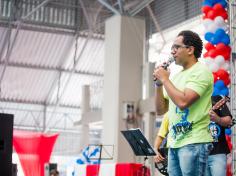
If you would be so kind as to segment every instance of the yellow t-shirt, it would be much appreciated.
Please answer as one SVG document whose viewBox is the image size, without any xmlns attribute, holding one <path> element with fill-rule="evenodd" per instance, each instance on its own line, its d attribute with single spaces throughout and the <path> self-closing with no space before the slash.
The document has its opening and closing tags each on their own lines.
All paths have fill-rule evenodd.
<svg viewBox="0 0 236 176">
<path fill-rule="evenodd" d="M 162 120 L 160 128 L 158 132 L 158 136 L 163 137 L 161 138 L 166 138 L 169 130 L 168 131 L 169 122 L 167 114 L 165 114 Z"/>
</svg>

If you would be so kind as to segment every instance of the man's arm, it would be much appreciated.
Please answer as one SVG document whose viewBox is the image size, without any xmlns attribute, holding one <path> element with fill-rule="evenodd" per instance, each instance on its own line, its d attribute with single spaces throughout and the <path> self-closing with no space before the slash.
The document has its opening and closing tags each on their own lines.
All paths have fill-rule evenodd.
<svg viewBox="0 0 236 176">
<path fill-rule="evenodd" d="M 232 120 L 231 116 L 229 116 L 219 117 L 215 112 L 211 113 L 211 111 L 209 112 L 211 121 L 215 122 L 220 125 L 224 127 L 230 127 L 228 126 L 232 125 Z"/>
<path fill-rule="evenodd" d="M 158 86 L 160 87 L 156 87 L 155 98 L 155 103 L 157 115 L 162 115 L 167 112 L 168 108 L 168 100 L 164 98 L 163 91 L 163 86 Z"/>
<path fill-rule="evenodd" d="M 156 151 L 159 151 L 157 150 L 161 148 L 160 147 L 164 138 L 158 135 L 157 135 L 155 139 L 154 147 Z"/>
<path fill-rule="evenodd" d="M 187 88 L 183 91 L 181 91 L 175 87 L 169 78 L 169 72 L 164 69 L 165 68 L 159 67 L 158 68 L 154 70 L 154 77 L 160 80 L 163 84 L 167 93 L 170 98 L 180 109 L 184 109 L 188 107 L 194 103 L 200 97 L 196 92 L 192 90 Z M 162 96 L 158 94 L 158 98 L 160 96 Z M 163 99 L 158 101 L 162 101 L 163 103 Z M 156 102 L 156 106 L 158 105 Z M 161 106 L 160 108 L 162 108 Z"/>
<path fill-rule="evenodd" d="M 154 161 L 158 163 L 159 162 L 163 161 L 165 158 L 160 154 L 158 150 L 160 147 L 164 138 L 158 135 L 156 137 L 154 146 L 156 150 L 156 154 L 157 153 L 155 157 L 154 155 Z"/>
<path fill-rule="evenodd" d="M 232 116 L 230 111 L 227 105 L 228 104 L 223 104 L 225 105 L 220 106 L 215 109 L 216 108 L 210 109 L 209 113 L 211 121 L 212 121 L 224 127 L 229 127 L 231 126 L 233 122 L 232 120 Z M 213 102 L 219 102 L 222 98 L 223 97 L 217 96 L 213 96 L 212 98 Z M 218 109 L 218 111 L 213 111 L 217 109 Z M 213 105 L 215 105 L 214 103 Z"/>
<path fill-rule="evenodd" d="M 232 116 L 230 110 L 229 110 L 227 105 L 223 105 L 219 110 L 218 115 L 212 108 L 209 112 L 210 117 L 211 121 L 215 122 L 220 125 L 224 127 L 228 127 L 232 125 Z"/>
<path fill-rule="evenodd" d="M 163 84 L 164 86 L 166 91 L 170 98 L 180 109 L 184 109 L 188 107 L 193 104 L 196 100 L 200 98 L 200 96 L 194 91 L 190 89 L 186 88 L 183 92 L 177 89 L 169 79 L 169 78 L 165 80 L 164 79 Z"/>
</svg>

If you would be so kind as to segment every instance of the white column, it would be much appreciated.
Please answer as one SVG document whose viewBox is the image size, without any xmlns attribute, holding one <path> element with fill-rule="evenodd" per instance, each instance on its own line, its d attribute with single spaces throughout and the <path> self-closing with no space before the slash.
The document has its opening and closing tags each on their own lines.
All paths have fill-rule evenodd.
<svg viewBox="0 0 236 176">
<path fill-rule="evenodd" d="M 153 79 L 153 71 L 155 67 L 155 65 L 156 64 L 147 62 L 144 66 L 143 76 L 144 82 L 144 90 L 145 90 L 144 94 L 144 98 L 149 98 L 154 96 L 154 91 L 155 91 Z M 143 117 L 144 123 L 144 131 L 145 135 L 151 144 L 153 144 L 153 135 L 155 120 L 155 116 L 154 114 L 150 112 L 146 112 Z"/>
<path fill-rule="evenodd" d="M 143 97 L 144 99 L 149 98 L 154 96 L 155 92 L 153 77 L 153 72 L 155 67 L 155 63 L 147 62 L 144 65 L 143 76 L 144 90 L 143 94 L 144 92 L 144 97 Z"/>
<path fill-rule="evenodd" d="M 87 112 L 89 112 L 90 108 L 90 92 L 89 87 L 90 89 L 89 85 L 83 85 L 82 87 L 81 102 L 81 113 L 82 115 Z"/>
<path fill-rule="evenodd" d="M 154 96 L 155 91 L 153 79 L 153 71 L 155 67 L 155 63 L 151 63 L 147 62 L 144 66 L 144 72 L 143 70 L 144 76 L 143 74 L 144 86 L 144 98 L 149 98 Z M 145 112 L 143 116 L 144 126 L 144 133 L 147 139 L 152 146 L 153 146 L 156 134 L 154 134 L 155 125 L 156 117 L 154 113 L 152 112 Z M 151 167 L 153 164 L 153 158 L 151 157 L 149 157 L 148 163 Z M 152 170 L 150 167 L 151 170 L 152 172 Z"/>
<path fill-rule="evenodd" d="M 123 110 L 123 102 L 137 102 L 141 99 L 142 73 L 142 65 L 144 54 L 145 32 L 145 24 L 144 20 L 129 17 L 119 16 L 114 16 L 106 21 L 105 36 L 105 63 L 104 86 L 103 115 L 102 113 L 103 123 L 103 127 L 102 142 L 104 145 L 109 144 L 114 144 L 115 149 L 114 152 L 114 162 L 134 162 L 134 155 L 130 147 L 120 132 L 121 130 L 125 130 L 125 122 L 122 118 Z"/>
<path fill-rule="evenodd" d="M 82 86 L 81 103 L 81 125 L 80 130 L 82 131 L 82 135 L 80 137 L 80 149 L 82 149 L 89 145 L 89 141 L 89 125 L 90 124 L 86 123 L 85 116 L 85 114 L 89 112 L 90 110 L 90 92 L 89 87 L 88 85 L 84 85 Z"/>
</svg>

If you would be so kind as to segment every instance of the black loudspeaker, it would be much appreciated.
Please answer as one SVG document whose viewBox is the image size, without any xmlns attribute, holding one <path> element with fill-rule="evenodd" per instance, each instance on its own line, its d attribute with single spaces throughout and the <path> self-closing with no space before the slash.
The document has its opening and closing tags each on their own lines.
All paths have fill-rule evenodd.
<svg viewBox="0 0 236 176">
<path fill-rule="evenodd" d="M 0 113 L 0 176 L 12 176 L 12 147 L 13 129 L 13 122 L 14 116 L 11 114 L 6 114 Z"/>
<path fill-rule="evenodd" d="M 12 176 L 17 176 L 18 169 L 17 168 L 17 164 L 12 164 Z"/>
</svg>

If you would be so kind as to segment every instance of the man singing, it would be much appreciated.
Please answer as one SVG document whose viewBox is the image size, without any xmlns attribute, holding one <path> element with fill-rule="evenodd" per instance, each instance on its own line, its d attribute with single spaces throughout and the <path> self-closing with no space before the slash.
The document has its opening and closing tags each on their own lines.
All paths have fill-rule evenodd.
<svg viewBox="0 0 236 176">
<path fill-rule="evenodd" d="M 169 72 L 160 66 L 155 69 L 153 74 L 156 80 L 156 110 L 158 115 L 162 115 L 167 112 L 167 116 L 169 117 L 169 130 L 168 141 L 169 145 L 168 162 L 168 172 L 170 176 L 201 176 L 205 175 L 208 155 L 212 146 L 212 138 L 208 126 L 210 122 L 210 118 L 208 113 L 211 107 L 211 98 L 213 87 L 213 78 L 212 73 L 208 70 L 206 66 L 197 61 L 201 55 L 203 46 L 202 41 L 198 35 L 191 31 L 182 31 L 177 36 L 171 48 L 171 53 L 175 60 L 175 63 L 182 66 L 183 70 L 177 74 L 170 80 L 169 77 Z"/>
</svg>

